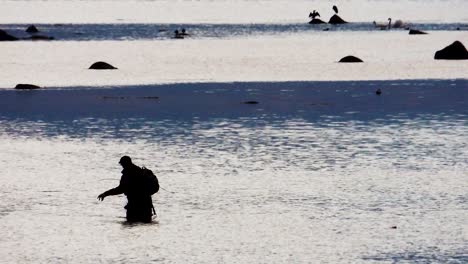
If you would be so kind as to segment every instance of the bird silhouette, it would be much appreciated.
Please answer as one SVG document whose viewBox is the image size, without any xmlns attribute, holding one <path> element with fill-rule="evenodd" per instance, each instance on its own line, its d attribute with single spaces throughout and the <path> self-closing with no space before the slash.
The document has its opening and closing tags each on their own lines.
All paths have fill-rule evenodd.
<svg viewBox="0 0 468 264">
<path fill-rule="evenodd" d="M 316 10 L 312 10 L 314 11 L 309 14 L 309 18 L 310 18 L 314 19 L 316 17 L 320 17 L 320 15 Z"/>
<path fill-rule="evenodd" d="M 333 9 L 336 14 L 338 14 L 338 9 L 336 5 L 335 6 L 334 4 Z"/>
</svg>

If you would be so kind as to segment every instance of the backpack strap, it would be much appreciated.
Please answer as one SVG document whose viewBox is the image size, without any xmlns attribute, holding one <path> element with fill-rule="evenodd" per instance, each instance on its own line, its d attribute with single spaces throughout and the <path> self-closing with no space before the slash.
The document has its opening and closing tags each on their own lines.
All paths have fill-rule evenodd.
<svg viewBox="0 0 468 264">
<path fill-rule="evenodd" d="M 155 208 L 152 201 L 152 197 L 150 196 L 152 208 L 153 215 L 157 217 L 157 212 L 156 214 Z"/>
</svg>

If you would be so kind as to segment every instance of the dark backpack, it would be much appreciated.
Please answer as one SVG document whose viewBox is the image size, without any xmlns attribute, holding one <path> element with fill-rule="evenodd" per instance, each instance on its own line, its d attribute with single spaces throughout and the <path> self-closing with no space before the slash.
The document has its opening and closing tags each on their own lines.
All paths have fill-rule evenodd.
<svg viewBox="0 0 468 264">
<path fill-rule="evenodd" d="M 144 179 L 144 184 L 145 192 L 151 195 L 152 195 L 158 192 L 159 190 L 159 183 L 157 178 L 151 170 L 146 168 L 147 167 L 142 167 L 141 169 L 142 175 Z"/>
</svg>

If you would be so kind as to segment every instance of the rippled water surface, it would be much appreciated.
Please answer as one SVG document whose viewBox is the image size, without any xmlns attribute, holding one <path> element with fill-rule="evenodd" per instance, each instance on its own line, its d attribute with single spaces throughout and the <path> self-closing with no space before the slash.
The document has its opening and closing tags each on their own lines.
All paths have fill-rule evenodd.
<svg viewBox="0 0 468 264">
<path fill-rule="evenodd" d="M 166 40 L 174 38 L 174 31 L 185 29 L 189 34 L 186 38 L 193 39 L 255 37 L 271 35 L 288 35 L 302 33 L 300 34 L 308 33 L 314 35 L 321 31 L 362 31 L 369 32 L 381 30 L 373 25 L 372 21 L 351 23 L 342 25 L 331 25 L 327 24 L 319 25 L 309 25 L 306 19 L 303 23 L 291 24 L 36 24 L 37 28 L 41 31 L 39 35 L 53 36 L 55 40 L 61 40 L 68 41 L 75 40 L 79 41 L 100 40 Z M 399 31 L 404 31 L 409 28 L 434 31 L 468 31 L 468 23 L 423 23 L 413 22 L 406 24 L 403 28 L 393 29 Z M 20 38 L 26 38 L 32 36 L 24 31 L 30 24 L 3 24 L 0 28 Z"/>
<path fill-rule="evenodd" d="M 155 261 L 166 263 L 319 263 L 464 263 L 468 261 L 467 191 L 468 147 L 468 107 L 466 79 L 441 81 L 331 82 L 196 84 L 126 87 L 60 89 L 31 92 L 0 91 L 0 185 L 0 227 L 3 231 L 0 240 L 2 261 L 9 263 L 81 263 L 112 262 L 141 263 Z M 136 164 L 147 166 L 156 172 L 163 188 L 154 198 L 158 215 L 154 224 L 130 225 L 124 223 L 125 196 L 109 197 L 101 204 L 95 199 L 99 193 L 118 184 L 120 169 L 117 161 L 124 153 L 132 156 Z M 374 93 L 378 87 L 384 92 L 380 97 Z M 259 104 L 244 104 L 255 100 Z"/>
</svg>

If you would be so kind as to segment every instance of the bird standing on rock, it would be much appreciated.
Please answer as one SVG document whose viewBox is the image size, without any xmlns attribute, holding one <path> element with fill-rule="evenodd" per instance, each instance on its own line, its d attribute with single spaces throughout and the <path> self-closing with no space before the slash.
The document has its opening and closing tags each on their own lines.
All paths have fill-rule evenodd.
<svg viewBox="0 0 468 264">
<path fill-rule="evenodd" d="M 338 9 L 336 5 L 335 6 L 334 4 L 333 9 L 336 15 L 337 13 L 338 15 Z"/>
<path fill-rule="evenodd" d="M 312 10 L 314 11 L 309 14 L 309 18 L 315 19 L 316 17 L 320 17 L 320 15 L 316 10 Z"/>
</svg>

